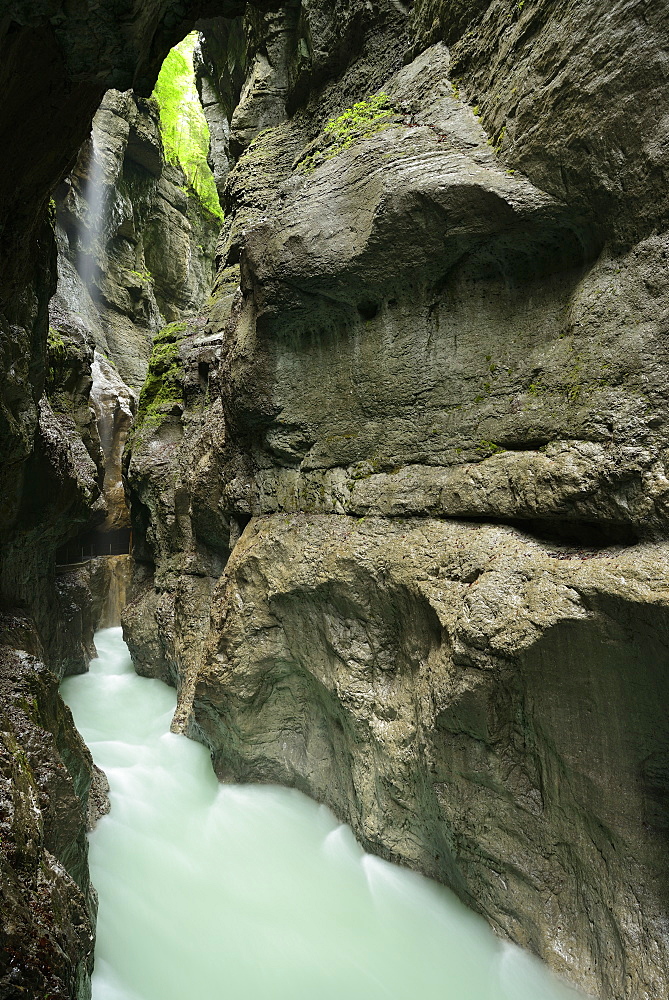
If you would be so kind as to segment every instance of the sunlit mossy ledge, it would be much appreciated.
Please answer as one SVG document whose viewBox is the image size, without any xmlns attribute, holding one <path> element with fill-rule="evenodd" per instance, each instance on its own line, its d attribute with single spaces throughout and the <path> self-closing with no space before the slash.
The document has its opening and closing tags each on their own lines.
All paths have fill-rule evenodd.
<svg viewBox="0 0 669 1000">
<path fill-rule="evenodd" d="M 219 201 L 214 177 L 208 163 L 210 137 L 209 128 L 198 96 L 193 65 L 193 55 L 198 38 L 198 32 L 192 32 L 170 51 L 163 63 L 153 95 L 159 105 L 161 132 L 165 156 L 168 162 L 181 166 L 191 187 L 207 210 L 222 220 L 223 214 Z"/>
</svg>

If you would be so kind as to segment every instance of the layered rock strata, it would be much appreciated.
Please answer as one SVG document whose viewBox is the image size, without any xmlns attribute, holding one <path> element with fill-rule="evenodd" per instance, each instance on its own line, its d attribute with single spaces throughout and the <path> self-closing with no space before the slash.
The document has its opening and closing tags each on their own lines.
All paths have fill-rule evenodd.
<svg viewBox="0 0 669 1000">
<path fill-rule="evenodd" d="M 666 731 L 660 707 L 666 679 L 667 397 L 664 364 L 667 306 L 666 149 L 656 131 L 669 94 L 662 54 L 669 34 L 666 12 L 622 2 L 555 7 L 540 2 L 459 5 L 425 0 L 408 11 L 400 4 L 302 5 L 274 15 L 248 14 L 229 67 L 246 62 L 246 79 L 229 122 L 225 242 L 207 323 L 182 332 L 165 373 L 170 391 L 137 433 L 128 462 L 141 592 L 126 613 L 126 632 L 140 670 L 175 682 L 181 695 L 176 723 L 208 742 L 220 777 L 290 783 L 329 803 L 370 848 L 449 883 L 502 933 L 529 947 L 593 995 L 617 1000 L 664 997 L 669 989 L 666 929 Z M 233 81 L 210 44 L 206 73 L 226 102 Z"/>
<path fill-rule="evenodd" d="M 110 86 L 128 87 L 142 77 L 148 95 L 168 46 L 192 25 L 189 12 L 166 3 L 146 11 L 130 33 L 118 6 L 110 21 L 103 10 L 64 10 L 63 5 L 15 4 L 0 17 L 0 75 L 3 81 L 0 162 L 0 359 L 3 377 L 0 403 L 0 613 L 3 617 L 1 795 L 2 906 L 0 992 L 4 997 L 49 996 L 86 1000 L 90 993 L 95 907 L 88 881 L 84 829 L 92 765 L 57 694 L 60 676 L 85 669 L 94 649 L 91 636 L 98 622 L 117 623 L 128 558 L 119 557 L 110 564 L 60 567 L 73 540 L 103 525 L 109 500 L 108 529 L 129 528 L 120 481 L 120 458 L 130 402 L 128 391 L 109 394 L 111 374 L 103 387 L 104 358 L 94 363 L 94 345 L 106 352 L 138 389 L 145 373 L 152 333 L 181 310 L 191 310 L 209 282 L 203 262 L 213 237 L 182 190 L 180 172 L 165 167 L 153 109 L 145 115 L 139 101 L 118 94 L 107 100 L 103 114 L 109 127 L 100 151 L 113 176 L 115 229 L 88 242 L 95 303 L 77 274 L 85 217 L 91 213 L 84 189 L 91 163 L 90 142 L 76 161 L 102 96 Z M 112 403 L 111 429 L 103 427 L 102 449 L 89 394 L 95 381 L 102 406 Z M 170 259 L 161 246 L 173 231 L 185 280 L 169 271 Z M 115 488 L 108 475 L 103 497 L 104 450 L 115 455 Z M 57 284 L 56 227 L 62 251 L 59 297 L 48 308 Z M 48 199 L 73 167 L 69 183 L 58 191 L 58 208 Z M 102 605 L 106 591 L 120 600 Z M 154 280 L 147 279 L 150 258 Z"/>
<path fill-rule="evenodd" d="M 88 874 L 86 831 L 100 809 L 104 811 L 104 777 L 95 771 L 90 755 L 74 728 L 70 714 L 58 697 L 59 678 L 44 665 L 44 654 L 31 621 L 14 615 L 0 615 L 0 689 L 2 696 L 0 728 L 0 992 L 3 997 L 70 997 L 82 1000 L 89 997 L 97 902 Z"/>
</svg>

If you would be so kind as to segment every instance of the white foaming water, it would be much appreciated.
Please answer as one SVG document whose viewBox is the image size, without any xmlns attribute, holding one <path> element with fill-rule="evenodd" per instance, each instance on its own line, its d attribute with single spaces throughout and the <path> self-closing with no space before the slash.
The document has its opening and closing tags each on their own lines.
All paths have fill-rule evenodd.
<svg viewBox="0 0 669 1000">
<path fill-rule="evenodd" d="M 66 680 L 60 689 L 96 762 L 110 778 L 112 808 L 90 837 L 90 868 L 100 899 L 93 1000 L 489 1000 L 575 1000 L 580 995 L 554 979 L 542 965 L 518 949 L 497 940 L 484 922 L 464 907 L 450 892 L 422 877 L 364 853 L 349 830 L 326 809 L 297 792 L 276 787 L 219 785 L 204 746 L 169 732 L 176 694 L 161 682 L 136 676 L 119 627 L 97 633 L 98 657 L 88 674 Z"/>
</svg>

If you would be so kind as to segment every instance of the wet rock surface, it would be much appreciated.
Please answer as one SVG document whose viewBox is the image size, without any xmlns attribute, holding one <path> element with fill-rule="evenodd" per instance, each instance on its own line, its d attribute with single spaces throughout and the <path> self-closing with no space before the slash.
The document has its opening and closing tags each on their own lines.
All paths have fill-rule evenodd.
<svg viewBox="0 0 669 1000">
<path fill-rule="evenodd" d="M 105 474 L 104 481 L 104 493 L 107 509 L 105 528 L 112 531 L 129 527 L 129 517 L 122 480 L 122 458 L 125 445 L 132 426 L 136 404 L 133 393 L 122 380 L 113 366 L 101 355 L 96 352 L 91 370 L 93 382 L 91 389 L 90 400 L 94 411 L 104 459 Z"/>
<path fill-rule="evenodd" d="M 0 992 L 4 998 L 50 996 L 83 1000 L 89 996 L 95 913 L 87 881 L 84 827 L 90 763 L 57 696 L 58 677 L 84 670 L 94 650 L 91 636 L 102 616 L 118 616 L 118 609 L 102 607 L 110 575 L 87 566 L 61 566 L 68 545 L 104 522 L 107 510 L 103 490 L 104 457 L 91 400 L 95 345 L 114 356 L 130 383 L 138 387 L 146 371 L 152 333 L 163 325 L 160 308 L 192 308 L 192 288 L 203 290 L 210 280 L 197 264 L 197 245 L 206 243 L 201 223 L 189 208 L 178 170 L 164 180 L 155 117 L 148 123 L 129 98 L 108 102 L 106 160 L 125 183 L 115 255 L 98 246 L 108 277 L 95 285 L 105 304 L 105 323 L 76 271 L 80 249 L 73 230 L 90 209 L 83 194 L 91 148 L 77 157 L 105 91 L 112 86 L 130 87 L 138 70 L 148 94 L 165 53 L 191 15 L 181 8 L 159 42 L 156 24 L 142 18 L 129 35 L 122 11 L 65 11 L 61 5 L 15 5 L 0 18 L 0 71 L 4 92 L 0 121 L 4 141 L 0 153 L 0 365 L 3 375 L 0 405 L 0 614 L 29 625 L 6 630 L 8 683 L 3 680 L 3 785 L 0 802 L 3 819 L 2 926 Z M 158 245 L 173 222 L 181 222 L 178 235 L 195 243 L 193 266 L 187 274 L 160 270 L 170 264 Z M 116 459 L 115 491 L 108 478 L 109 528 L 126 518 L 119 493 L 123 422 L 116 420 L 110 443 Z M 50 197 L 73 168 L 81 187 L 74 181 L 59 193 L 72 195 L 57 213 Z M 59 297 L 49 305 L 57 289 L 56 214 L 60 216 L 61 276 Z M 146 262 L 153 252 L 156 290 L 149 302 Z M 104 806 L 104 785 L 95 777 L 92 813 Z M 130 408 L 128 388 L 115 396 Z M 145 189 L 161 186 L 151 204 Z M 154 9 L 158 17 L 168 13 L 169 4 Z M 26 714 L 15 706 L 26 696 Z"/>
<path fill-rule="evenodd" d="M 227 213 L 208 314 L 166 335 L 128 461 L 139 595 L 128 609 L 125 628 L 141 672 L 161 675 L 179 687 L 178 725 L 209 741 L 221 776 L 290 782 L 329 802 L 373 849 L 442 878 L 509 935 L 603 998 L 648 1000 L 666 996 L 666 728 L 660 709 L 666 674 L 666 210 L 667 11 L 661 3 L 523 3 L 385 2 L 183 5 L 155 1 L 134 18 L 124 4 L 108 10 L 16 5 L 0 25 L 0 77 L 6 85 L 0 123 L 13 137 L 0 151 L 1 298 L 0 360 L 7 377 L 0 404 L 2 607 L 36 620 L 49 665 L 74 671 L 87 654 L 75 628 L 76 650 L 57 649 L 55 552 L 78 526 L 102 515 L 99 455 L 81 381 L 64 362 L 67 391 L 41 399 L 49 376 L 47 303 L 56 287 L 56 255 L 47 197 L 71 169 L 105 89 L 133 86 L 147 96 L 166 50 L 201 18 L 230 15 L 227 27 L 211 28 L 202 52 L 201 88 L 218 141 L 214 159 Z M 156 259 L 153 292 L 144 280 L 144 229 L 122 211 L 120 275 L 102 288 L 117 337 L 114 358 L 138 385 L 149 362 L 148 336 L 124 351 L 128 319 L 143 315 L 147 332 L 183 273 Z M 62 995 L 86 995 L 78 890 L 65 889 L 44 908 L 49 927 L 62 927 Z M 389 96 L 387 117 L 338 145 L 324 124 L 378 90 Z M 147 132 L 124 119 L 135 169 L 156 180 L 154 146 Z M 63 792 L 64 826 L 78 839 L 79 805 Z M 61 581 L 61 603 L 76 620 L 78 580 Z M 93 355 L 63 324 L 56 327 L 71 356 Z M 30 880 L 10 898 L 18 911 L 36 890 Z M 176 196 L 163 198 L 164 217 L 185 214 Z M 13 645 L 43 661 L 18 628 Z M 13 770 L 17 796 L 30 800 L 29 785 Z M 32 957 L 32 929 L 18 943 Z"/>
<path fill-rule="evenodd" d="M 219 224 L 189 189 L 181 167 L 166 163 L 162 145 L 157 102 L 138 98 L 130 91 L 123 93 L 108 90 L 94 118 L 92 138 L 83 147 L 74 170 L 56 192 L 59 284 L 50 308 L 77 315 L 90 331 L 99 352 L 114 365 L 122 379 L 138 394 L 145 377 L 154 334 L 169 322 L 177 321 L 197 311 L 208 294 L 212 280 L 212 265 Z"/>
<path fill-rule="evenodd" d="M 90 589 L 75 573 L 56 576 L 56 551 L 69 534 L 106 516 L 101 488 L 103 465 L 96 422 L 89 403 L 93 349 L 82 328 L 65 324 L 50 333 L 46 375 L 47 394 L 40 399 L 34 451 L 19 473 L 17 493 L 20 499 L 13 523 L 4 523 L 1 548 L 2 580 L 0 591 L 0 781 L 1 866 L 0 994 L 7 998 L 50 995 L 85 1000 L 90 994 L 96 903 L 88 878 L 86 833 L 88 789 L 94 774 L 92 761 L 59 697 L 58 684 L 64 673 L 81 672 L 94 652 L 92 637 L 95 622 L 90 611 Z"/>
<path fill-rule="evenodd" d="M 134 441 L 128 467 L 141 589 L 126 613 L 126 636 L 141 670 L 175 682 L 181 697 L 176 724 L 208 742 L 222 778 L 292 783 L 331 805 L 372 849 L 444 880 L 504 934 L 532 949 L 593 995 L 615 999 L 665 996 L 668 988 L 664 794 L 667 733 L 659 706 L 666 681 L 666 381 L 664 369 L 666 221 L 660 175 L 649 162 L 667 162 L 652 113 L 643 109 L 623 138 L 618 94 L 635 107 L 652 91 L 663 108 L 668 101 L 665 72 L 639 73 L 634 38 L 655 66 L 669 34 L 667 15 L 621 2 L 594 22 L 596 5 L 556 10 L 544 3 L 463 5 L 426 2 L 407 10 L 347 5 L 334 24 L 319 6 L 248 18 L 243 52 L 248 72 L 230 123 L 221 262 L 206 325 L 180 342 L 175 405 L 155 413 Z M 338 139 L 324 124 L 376 91 L 387 95 L 385 118 Z M 215 348 L 205 367 L 212 397 L 189 402 L 199 374 L 198 339 Z M 210 45 L 206 72 L 227 104 L 233 85 Z M 355 24 L 355 44 L 338 48 Z"/>
<path fill-rule="evenodd" d="M 88 876 L 86 831 L 89 788 L 93 779 L 102 787 L 87 749 L 73 727 L 71 716 L 58 697 L 58 678 L 46 668 L 34 627 L 28 620 L 5 615 L 1 616 L 0 685 L 2 696 L 2 717 L 0 729 L 0 826 L 2 837 L 0 844 L 0 898 L 0 993 L 7 998 L 30 996 L 89 997 L 97 900 Z M 104 811 L 103 792 L 98 807 Z"/>
<path fill-rule="evenodd" d="M 301 514 L 255 518 L 237 544 L 214 596 L 211 630 L 195 689 L 195 719 L 221 777 L 292 784 L 326 802 L 351 825 L 367 848 L 449 883 L 499 930 L 540 954 L 595 996 L 663 996 L 667 952 L 662 930 L 669 878 L 666 862 L 667 810 L 661 788 L 668 733 L 663 704 L 669 678 L 666 647 L 669 610 L 665 544 L 594 550 L 547 546 L 511 528 L 420 519 L 394 520 Z"/>
</svg>

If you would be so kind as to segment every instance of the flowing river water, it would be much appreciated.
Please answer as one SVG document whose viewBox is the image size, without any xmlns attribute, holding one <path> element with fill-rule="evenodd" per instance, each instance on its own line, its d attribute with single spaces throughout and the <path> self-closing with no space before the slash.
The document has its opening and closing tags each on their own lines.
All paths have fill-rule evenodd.
<svg viewBox="0 0 669 1000">
<path fill-rule="evenodd" d="M 362 852 L 348 827 L 339 824 L 330 811 L 297 792 L 277 787 L 218 784 L 205 747 L 169 731 L 176 700 L 174 691 L 161 682 L 136 676 L 119 627 L 97 633 L 98 654 L 88 674 L 67 679 L 60 689 L 97 764 L 108 774 L 112 808 L 89 837 L 92 878 L 100 897 L 93 1000 L 576 1000 L 580 995 L 552 977 L 543 965 L 522 951 L 497 939 L 485 924 L 442 886 Z"/>
</svg>

